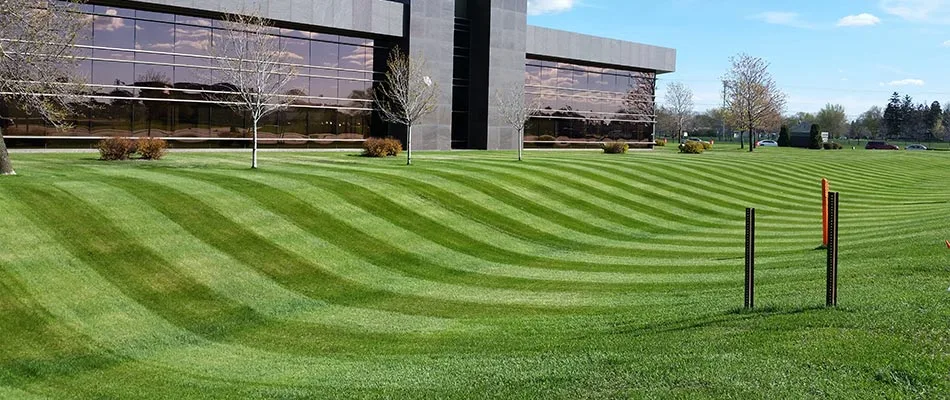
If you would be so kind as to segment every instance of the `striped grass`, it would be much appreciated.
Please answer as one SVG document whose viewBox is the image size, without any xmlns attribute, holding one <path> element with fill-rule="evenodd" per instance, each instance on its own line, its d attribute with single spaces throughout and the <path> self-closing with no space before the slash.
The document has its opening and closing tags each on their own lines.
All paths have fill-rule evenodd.
<svg viewBox="0 0 950 400">
<path fill-rule="evenodd" d="M 950 238 L 950 160 L 945 153 L 764 149 L 752 154 L 722 148 L 702 155 L 680 155 L 669 149 L 620 155 L 585 152 L 529 152 L 525 162 L 514 162 L 510 152 L 421 153 L 412 168 L 392 159 L 366 159 L 343 153 L 265 153 L 258 171 L 245 169 L 246 155 L 238 153 L 174 153 L 161 162 L 98 162 L 83 154 L 16 154 L 19 175 L 0 182 L 0 398 L 504 398 L 941 397 L 950 392 L 950 252 L 943 243 Z M 819 178 L 827 177 L 842 197 L 840 308 L 823 308 L 824 251 L 816 250 L 821 238 Z M 742 310 L 743 208 L 758 208 L 757 311 Z"/>
</svg>

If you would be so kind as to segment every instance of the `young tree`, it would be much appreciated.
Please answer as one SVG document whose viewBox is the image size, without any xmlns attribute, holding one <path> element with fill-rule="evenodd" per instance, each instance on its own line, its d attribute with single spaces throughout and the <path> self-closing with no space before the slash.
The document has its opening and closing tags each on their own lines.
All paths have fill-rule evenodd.
<svg viewBox="0 0 950 400">
<path fill-rule="evenodd" d="M 518 133 L 518 160 L 523 161 L 523 147 L 525 126 L 531 117 L 540 112 L 541 104 L 539 97 L 525 95 L 523 87 L 513 86 L 505 90 L 500 90 L 495 93 L 496 100 L 498 104 L 501 115 L 506 123 Z"/>
<path fill-rule="evenodd" d="M 384 81 L 380 83 L 378 88 L 374 93 L 374 100 L 382 118 L 388 122 L 405 125 L 407 129 L 407 165 L 411 165 L 411 138 L 412 126 L 420 119 L 434 110 L 437 104 L 437 86 L 429 77 L 425 59 L 419 55 L 411 56 L 403 52 L 399 47 L 395 47 L 391 52 L 387 61 L 387 70 Z"/>
<path fill-rule="evenodd" d="M 692 91 L 684 84 L 678 82 L 674 82 L 668 85 L 666 95 L 666 108 L 672 116 L 675 125 L 674 140 L 681 141 L 683 132 L 687 129 L 687 126 L 693 115 L 693 107 L 694 107 Z"/>
<path fill-rule="evenodd" d="M 298 74 L 297 68 L 287 62 L 287 53 L 281 41 L 272 34 L 273 26 L 271 21 L 261 16 L 260 12 L 244 9 L 235 14 L 226 14 L 222 24 L 224 29 L 214 36 L 213 43 L 209 48 L 213 66 L 213 78 L 220 83 L 216 86 L 231 88 L 231 93 L 220 96 L 220 101 L 238 113 L 248 113 L 252 123 L 252 168 L 258 168 L 258 137 L 260 121 L 265 117 L 285 108 L 295 100 L 294 95 L 285 93 L 289 84 Z"/>
<path fill-rule="evenodd" d="M 820 131 L 820 126 L 817 124 L 812 124 L 810 131 L 810 149 L 822 149 L 823 145 L 823 142 Z"/>
<path fill-rule="evenodd" d="M 762 59 L 743 54 L 730 58 L 732 66 L 725 76 L 727 108 L 729 117 L 734 124 L 748 130 L 750 143 L 749 152 L 754 151 L 754 132 L 779 124 L 781 120 L 781 115 L 786 103 L 785 95 L 778 87 L 768 70 L 769 64 Z"/>
<path fill-rule="evenodd" d="M 844 107 L 842 105 L 834 104 L 828 104 L 820 110 L 816 117 L 816 123 L 829 133 L 831 137 L 839 137 L 847 133 L 848 126 L 848 122 Z"/>
<path fill-rule="evenodd" d="M 77 94 L 83 90 L 83 80 L 77 76 L 78 57 L 74 46 L 89 21 L 76 11 L 76 3 L 70 2 L 26 0 L 0 0 L 0 102 L 19 107 L 25 111 L 37 114 L 58 128 L 67 127 L 66 119 L 77 102 Z M 16 175 L 3 136 L 3 128 L 14 121 L 0 115 L 0 175 Z"/>
<path fill-rule="evenodd" d="M 656 132 L 664 135 L 668 134 L 675 139 L 677 137 L 675 132 L 677 128 L 676 120 L 671 110 L 667 107 L 663 105 L 657 105 L 655 113 L 655 122 Z"/>
<path fill-rule="evenodd" d="M 778 146 L 783 147 L 790 147 L 790 136 L 789 129 L 787 125 L 781 125 L 780 132 L 778 140 Z"/>
<path fill-rule="evenodd" d="M 872 106 L 872 107 L 860 115 L 857 120 L 854 121 L 853 126 L 855 132 L 860 136 L 868 137 L 870 139 L 875 139 L 880 137 L 884 121 L 883 111 L 877 106 Z"/>
<path fill-rule="evenodd" d="M 927 126 L 930 137 L 929 139 L 934 139 L 939 140 L 942 138 L 943 130 L 943 111 L 939 102 L 934 100 L 931 105 L 928 112 L 926 122 L 927 120 Z"/>
</svg>

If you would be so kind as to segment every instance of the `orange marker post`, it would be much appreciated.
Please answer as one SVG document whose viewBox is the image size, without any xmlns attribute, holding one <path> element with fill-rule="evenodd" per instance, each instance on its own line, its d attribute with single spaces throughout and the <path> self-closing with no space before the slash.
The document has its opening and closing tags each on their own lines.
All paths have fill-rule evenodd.
<svg viewBox="0 0 950 400">
<path fill-rule="evenodd" d="M 828 216 L 828 195 L 830 188 L 829 181 L 823 177 L 822 182 L 822 211 L 823 233 L 823 246 L 827 247 L 829 242 L 828 233 L 828 223 L 829 225 Z"/>
<path fill-rule="evenodd" d="M 946 244 L 949 250 L 950 248 L 950 240 L 948 240 L 947 239 Z"/>
</svg>

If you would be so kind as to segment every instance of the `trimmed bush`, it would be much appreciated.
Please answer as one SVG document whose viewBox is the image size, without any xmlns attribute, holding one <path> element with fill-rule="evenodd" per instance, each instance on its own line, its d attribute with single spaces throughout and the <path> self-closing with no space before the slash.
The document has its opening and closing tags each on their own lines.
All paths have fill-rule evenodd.
<svg viewBox="0 0 950 400">
<path fill-rule="evenodd" d="M 402 150 L 401 142 L 392 138 L 369 138 L 364 142 L 363 147 L 364 150 L 362 155 L 366 157 L 381 157 L 398 156 Z"/>
<path fill-rule="evenodd" d="M 666 146 L 667 142 L 666 140 L 658 139 L 656 140 L 655 141 L 655 146 Z"/>
<path fill-rule="evenodd" d="M 844 147 L 840 144 L 836 142 L 827 142 L 829 143 L 824 143 L 822 144 L 822 148 L 826 150 L 839 150 L 843 148 Z"/>
<path fill-rule="evenodd" d="M 629 145 L 625 142 L 619 141 L 613 142 L 607 142 L 602 145 L 604 152 L 610 154 L 622 154 L 626 153 L 629 149 Z"/>
<path fill-rule="evenodd" d="M 122 137 L 112 137 L 101 140 L 98 144 L 98 149 L 100 153 L 100 159 L 109 161 L 124 160 L 129 159 L 130 155 L 134 153 L 136 148 L 135 144 L 132 140 Z"/>
<path fill-rule="evenodd" d="M 137 141 L 137 152 L 141 157 L 142 159 L 149 160 L 159 160 L 165 156 L 168 145 L 165 140 L 157 138 L 144 138 Z"/>
<path fill-rule="evenodd" d="M 709 142 L 701 142 L 702 145 L 704 150 L 712 150 L 713 146 L 713 143 Z"/>
<path fill-rule="evenodd" d="M 778 147 L 790 147 L 790 134 L 789 129 L 787 125 L 782 125 L 780 131 L 778 142 Z"/>
<path fill-rule="evenodd" d="M 700 154 L 705 151 L 705 147 L 703 143 L 694 141 L 689 141 L 679 145 L 679 149 L 681 153 L 696 154 Z"/>
<path fill-rule="evenodd" d="M 553 142 L 557 140 L 557 138 L 553 136 L 549 135 L 541 135 L 537 137 L 536 141 L 541 142 Z M 555 143 L 535 143 L 536 147 L 543 148 L 554 147 Z"/>
</svg>

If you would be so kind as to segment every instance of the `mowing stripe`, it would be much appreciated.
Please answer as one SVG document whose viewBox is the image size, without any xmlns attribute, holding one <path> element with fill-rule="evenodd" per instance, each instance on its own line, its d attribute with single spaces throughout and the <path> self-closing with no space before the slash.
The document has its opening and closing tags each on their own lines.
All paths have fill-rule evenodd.
<svg viewBox="0 0 950 400">
<path fill-rule="evenodd" d="M 407 285 L 398 287 L 397 292 L 406 294 L 406 290 L 415 295 L 470 302 L 504 304 L 517 304 L 556 307 L 570 307 L 621 304 L 654 303 L 663 301 L 661 294 L 618 293 L 598 295 L 594 293 L 527 291 L 439 284 L 433 281 L 403 280 Z M 270 210 L 299 226 L 307 232 L 320 235 L 322 239 L 342 247 L 348 254 L 365 252 L 364 248 L 352 244 L 360 244 L 369 248 L 377 248 L 365 235 L 345 226 L 330 230 L 327 224 L 335 219 L 328 214 L 317 210 L 293 196 L 277 190 L 261 190 L 265 186 L 249 185 L 250 181 L 219 176 L 194 186 L 189 192 L 195 193 L 198 186 L 211 187 L 210 182 L 259 201 Z M 201 198 L 209 198 L 203 195 L 199 197 L 189 197 L 177 200 L 175 204 L 190 204 L 189 211 L 173 210 L 168 206 L 162 209 L 163 213 L 191 213 L 190 219 L 199 221 L 203 218 L 227 223 L 228 218 L 203 204 Z M 168 187 L 150 187 L 148 178 L 121 184 L 127 191 L 134 192 L 133 185 L 141 189 L 141 193 L 133 194 L 146 196 L 150 193 L 159 193 L 166 199 L 184 195 Z M 397 258 L 381 258 L 370 254 L 384 265 L 393 265 L 397 268 L 406 268 L 401 264 L 395 264 L 404 260 Z M 208 224 L 189 223 L 187 218 L 181 217 L 185 229 L 197 229 Z M 163 182 L 175 182 L 174 177 L 163 177 L 171 172 L 162 171 Z M 236 258 L 241 249 L 229 249 L 227 253 Z M 198 234 L 204 240 L 222 240 L 210 238 L 211 234 Z M 388 274 L 378 281 L 392 281 L 393 274 Z M 150 206 L 162 208 L 161 204 L 147 200 Z M 232 237 L 221 242 L 240 241 L 239 237 Z M 109 180 L 113 184 L 124 179 L 116 177 Z M 177 182 L 185 183 L 190 178 L 181 178 Z M 343 264 L 338 271 L 348 270 Z M 153 173 L 140 171 L 136 175 Z M 252 247 L 257 245 L 247 244 L 242 247 Z M 249 233 L 243 233 L 239 236 L 254 235 Z M 175 185 L 180 188 L 189 185 Z"/>
<path fill-rule="evenodd" d="M 110 204 L 97 204 L 87 203 L 127 234 L 130 241 L 143 244 L 177 270 L 214 291 L 218 296 L 228 298 L 270 318 L 354 328 L 372 332 L 424 332 L 451 328 L 451 321 L 432 317 L 412 316 L 374 310 L 334 305 L 293 292 L 257 272 L 251 265 L 260 266 L 265 260 L 252 264 L 245 264 L 219 251 L 213 244 L 207 244 L 142 201 L 123 192 L 101 184 L 89 183 L 63 183 L 60 187 L 82 199 L 109 198 Z M 301 260 L 290 260 L 262 244 L 255 244 L 255 250 L 268 254 L 268 258 L 276 260 L 290 272 L 290 265 L 306 263 Z M 220 230 L 222 241 L 241 240 L 236 237 L 248 233 Z M 193 209 L 194 202 L 173 202 L 174 207 Z M 145 191 L 157 189 L 139 181 L 133 184 Z M 127 181 L 116 179 L 111 182 L 119 186 L 126 186 Z M 265 238 L 254 235 L 251 240 L 267 242 Z M 152 221 L 144 227 L 136 221 Z M 166 187 L 162 193 L 168 200 L 169 191 Z M 307 272 L 312 275 L 312 269 L 306 268 Z"/>
</svg>

